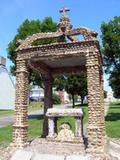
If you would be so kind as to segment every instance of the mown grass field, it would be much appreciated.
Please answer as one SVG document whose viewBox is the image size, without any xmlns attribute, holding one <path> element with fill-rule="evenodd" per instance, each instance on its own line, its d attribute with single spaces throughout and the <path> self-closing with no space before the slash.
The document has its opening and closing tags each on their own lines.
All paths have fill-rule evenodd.
<svg viewBox="0 0 120 160">
<path fill-rule="evenodd" d="M 43 108 L 43 102 L 30 102 L 28 110 L 29 112 L 41 109 Z M 14 111 L 12 110 L 0 110 L 0 117 L 13 115 L 14 113 Z"/>
<path fill-rule="evenodd" d="M 120 102 L 115 102 L 117 103 L 111 103 L 110 106 L 108 113 L 105 119 L 106 119 L 106 132 L 109 137 L 116 138 L 120 138 Z"/>
<path fill-rule="evenodd" d="M 109 137 L 120 138 L 120 103 L 111 103 L 110 106 L 108 113 L 106 117 L 106 132 Z M 28 129 L 29 140 L 31 140 L 35 138 L 36 137 L 40 137 L 42 135 L 43 121 L 43 116 L 37 116 L 39 117 L 34 117 L 30 119 L 29 120 L 29 131 Z M 0 128 L 0 145 L 5 146 L 7 146 L 12 140 L 12 125 L 9 125 L 9 126 L 2 128 Z M 57 125 L 59 130 L 59 126 L 64 122 L 66 122 L 70 124 L 73 131 L 75 130 L 75 119 L 72 117 L 63 117 L 58 119 Z M 85 123 L 89 122 L 88 121 L 88 109 L 87 105 L 86 105 L 82 107 L 85 114 L 83 121 Z M 76 106 L 79 107 L 81 106 Z"/>
</svg>

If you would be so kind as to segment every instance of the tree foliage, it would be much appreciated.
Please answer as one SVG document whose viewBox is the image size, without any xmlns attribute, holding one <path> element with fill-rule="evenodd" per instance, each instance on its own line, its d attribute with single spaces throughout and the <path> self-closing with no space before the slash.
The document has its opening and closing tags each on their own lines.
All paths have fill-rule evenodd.
<svg viewBox="0 0 120 160">
<path fill-rule="evenodd" d="M 117 68 L 120 63 L 120 15 L 118 18 L 117 16 L 113 18 L 115 19 L 113 20 L 111 20 L 107 23 L 102 23 L 101 28 L 102 34 L 101 39 L 102 37 L 102 51 L 104 60 L 104 64 L 107 72 L 110 72 L 112 69 Z"/>
<path fill-rule="evenodd" d="M 54 79 L 54 86 L 58 92 L 58 90 L 63 91 L 61 90 L 65 89 L 66 79 L 67 77 L 63 75 L 59 75 L 61 76 L 56 76 Z"/>
<path fill-rule="evenodd" d="M 53 104 L 61 104 L 61 101 L 59 96 L 55 94 L 53 94 L 52 99 Z"/>
<path fill-rule="evenodd" d="M 117 69 L 115 68 L 111 73 L 109 80 L 109 84 L 114 92 L 114 97 L 116 98 L 120 98 L 120 65 L 118 70 L 118 67 Z"/>
<path fill-rule="evenodd" d="M 78 82 L 77 94 L 81 97 L 81 104 L 82 106 L 85 96 L 87 96 L 88 92 L 87 91 L 87 77 L 86 73 L 82 73 L 79 75 L 77 75 L 78 80 L 79 84 Z"/>
<path fill-rule="evenodd" d="M 45 32 L 53 32 L 57 30 L 57 23 L 53 22 L 52 18 L 50 17 L 46 17 L 43 21 L 37 20 L 30 20 L 26 19 L 20 26 L 17 30 L 17 32 L 14 38 L 13 39 L 8 45 L 7 52 L 8 50 L 8 57 L 13 63 L 13 65 L 11 67 L 11 72 L 14 76 L 15 75 L 16 65 L 15 61 L 16 57 L 16 50 L 18 46 L 17 42 L 19 39 L 23 40 L 29 36 L 30 36 L 36 33 Z M 41 84 L 41 76 L 37 74 L 37 72 L 33 71 L 35 72 L 31 72 L 30 78 L 30 82 L 31 81 L 40 86 Z M 42 44 L 51 43 L 52 41 L 53 40 L 49 40 L 47 41 L 39 41 L 35 42 L 35 45 L 38 45 Z"/>
<path fill-rule="evenodd" d="M 73 109 L 75 106 L 75 96 L 77 93 L 77 88 L 76 87 L 78 83 L 78 80 L 76 75 L 70 75 L 72 76 L 68 76 L 66 80 L 65 86 L 65 90 L 66 90 L 68 94 L 71 94 L 73 103 Z"/>
<path fill-rule="evenodd" d="M 102 34 L 101 39 L 102 37 L 102 45 L 103 43 L 102 50 L 103 56 L 105 68 L 106 73 L 108 73 L 110 74 L 109 83 L 112 88 L 114 92 L 114 96 L 117 98 L 120 98 L 120 16 L 115 16 L 113 20 L 111 20 L 107 23 L 102 23 L 101 28 Z"/>
<path fill-rule="evenodd" d="M 104 98 L 107 98 L 107 92 L 108 91 L 104 90 Z"/>
<path fill-rule="evenodd" d="M 65 89 L 67 93 L 71 95 L 73 103 L 73 107 L 75 107 L 75 95 L 79 95 L 81 98 L 81 102 L 83 105 L 83 101 L 85 97 L 87 94 L 87 78 L 85 73 L 79 73 L 81 74 L 73 75 L 59 76 L 55 78 L 55 82 L 54 83 L 57 90 L 61 90 Z"/>
</svg>

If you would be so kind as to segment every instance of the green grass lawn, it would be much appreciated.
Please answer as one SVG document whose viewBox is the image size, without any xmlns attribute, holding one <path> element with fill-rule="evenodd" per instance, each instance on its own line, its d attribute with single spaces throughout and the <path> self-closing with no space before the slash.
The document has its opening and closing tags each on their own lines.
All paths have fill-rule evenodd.
<svg viewBox="0 0 120 160">
<path fill-rule="evenodd" d="M 29 119 L 29 123 L 28 134 L 28 139 L 31 140 L 35 138 L 36 137 L 40 137 L 42 135 L 43 123 L 43 116 L 38 116 L 35 118 Z"/>
<path fill-rule="evenodd" d="M 39 117 L 37 117 L 35 118 L 29 119 L 29 123 L 28 136 L 28 140 L 30 141 L 35 138 L 38 137 L 40 137 L 42 135 L 43 121 L 43 116 Z M 1 128 L 0 129 L 0 146 L 5 147 L 12 141 L 12 125 L 9 125 L 9 126 Z M 75 122 L 74 118 L 70 117 L 62 117 L 64 118 L 59 118 L 58 120 L 57 127 L 58 125 L 58 129 L 59 127 L 63 122 L 66 122 L 69 123 L 72 127 L 73 132 L 75 129 L 74 121 Z"/>
<path fill-rule="evenodd" d="M 111 103 L 110 106 L 108 113 L 106 117 L 106 132 L 109 137 L 116 138 L 120 138 L 120 102 L 115 102 L 117 103 Z"/>
<path fill-rule="evenodd" d="M 0 117 L 11 115 L 13 115 L 14 111 L 12 110 L 0 110 Z"/>
<path fill-rule="evenodd" d="M 57 126 L 59 127 L 63 122 L 68 123 L 70 124 L 72 131 L 75 131 L 75 118 L 73 117 L 62 117 L 58 119 L 58 123 Z M 84 124 L 88 122 L 88 109 L 87 104 L 82 105 L 84 106 L 76 105 L 76 108 L 80 108 L 81 107 L 83 111 L 84 115 L 83 122 Z"/>
<path fill-rule="evenodd" d="M 120 138 L 120 103 L 112 103 L 110 106 L 108 113 L 106 117 L 106 130 L 107 134 L 109 137 Z M 42 133 L 43 123 L 43 117 L 41 116 L 42 117 L 38 116 L 40 117 L 35 117 L 31 119 L 29 119 L 29 131 L 28 129 L 29 140 L 31 140 L 35 138 L 36 137 L 40 137 Z M 6 146 L 11 142 L 12 138 L 12 125 L 9 125 L 9 126 L 2 128 L 0 128 L 0 145 L 5 146 Z M 57 125 L 59 130 L 59 126 L 64 122 L 66 122 L 70 124 L 73 131 L 75 130 L 75 119 L 72 117 L 61 117 L 63 118 L 58 118 Z M 82 107 L 85 114 L 83 121 L 85 123 L 89 122 L 88 121 L 88 109 L 87 105 L 85 105 Z M 79 107 L 78 105 L 77 108 Z"/>
<path fill-rule="evenodd" d="M 0 128 L 0 146 L 4 147 L 8 146 L 9 142 L 10 143 L 12 139 L 12 125 L 8 125 L 7 127 Z"/>
<path fill-rule="evenodd" d="M 43 105 L 43 102 L 30 102 L 29 109 L 28 108 L 29 112 L 37 110 L 42 109 Z M 6 116 L 13 115 L 14 111 L 12 110 L 0 110 L 0 117 Z"/>
</svg>

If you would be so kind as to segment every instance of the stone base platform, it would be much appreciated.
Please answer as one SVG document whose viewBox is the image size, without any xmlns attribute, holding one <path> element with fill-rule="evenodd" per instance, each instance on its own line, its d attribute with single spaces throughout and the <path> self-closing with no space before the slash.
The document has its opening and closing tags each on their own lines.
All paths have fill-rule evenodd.
<svg viewBox="0 0 120 160">
<path fill-rule="evenodd" d="M 30 151 L 18 150 L 17 150 L 9 160 L 112 160 L 114 159 L 109 159 L 103 155 L 104 156 L 98 156 L 96 157 L 97 156 L 87 155 L 70 155 L 64 156 L 66 155 L 60 155 L 46 154 L 34 153 Z"/>
<path fill-rule="evenodd" d="M 85 153 L 85 149 L 83 144 L 81 143 L 66 142 L 62 142 L 52 141 L 46 139 L 40 138 L 36 138 L 38 139 L 33 140 L 30 144 L 25 150 L 35 152 L 42 154 L 48 154 L 63 155 L 79 154 L 82 155 L 80 154 L 84 155 Z"/>
<path fill-rule="evenodd" d="M 13 149 L 9 146 L 8 148 L 0 150 L 0 160 L 25 160 L 23 159 L 28 160 L 120 160 L 120 141 L 112 140 L 107 141 L 106 150 L 107 148 L 106 153 L 101 153 L 103 154 L 97 153 L 99 154 L 93 153 L 85 153 L 85 149 L 81 147 L 81 146 L 79 143 L 75 144 L 71 143 L 53 142 L 51 142 L 45 139 L 39 138 L 37 138 L 30 143 L 28 147 L 21 150 L 20 151 L 15 149 L 15 148 Z"/>
<path fill-rule="evenodd" d="M 49 142 L 53 142 L 58 143 L 56 142 L 60 143 L 65 144 L 63 143 L 72 144 L 81 144 L 81 146 L 83 146 L 84 149 L 84 142 L 82 136 L 81 138 L 75 137 L 74 138 L 69 140 L 68 138 L 68 140 L 64 140 L 64 141 L 58 139 L 54 137 L 47 137 L 46 141 L 47 140 Z"/>
</svg>

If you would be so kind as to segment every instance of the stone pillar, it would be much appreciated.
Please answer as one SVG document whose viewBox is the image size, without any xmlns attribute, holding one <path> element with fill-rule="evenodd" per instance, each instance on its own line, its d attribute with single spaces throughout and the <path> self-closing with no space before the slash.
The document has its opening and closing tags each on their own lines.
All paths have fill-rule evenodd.
<svg viewBox="0 0 120 160">
<path fill-rule="evenodd" d="M 82 117 L 75 117 L 75 136 L 82 139 L 83 135 L 83 130 Z"/>
<path fill-rule="evenodd" d="M 100 70 L 99 57 L 98 59 L 99 52 L 89 52 L 89 54 L 87 56 L 87 75 L 88 93 L 88 111 L 89 115 L 88 130 L 88 151 L 95 152 L 99 152 L 97 153 L 104 152 L 104 121 L 103 117 L 104 115 L 102 105 L 103 105 L 102 102 L 101 90 L 100 75 Z"/>
<path fill-rule="evenodd" d="M 42 137 L 46 137 L 48 134 L 48 118 L 46 117 L 46 113 L 48 108 L 52 108 L 52 76 L 50 72 L 49 74 L 45 75 L 44 78 L 44 118 L 43 129 L 43 133 Z"/>
<path fill-rule="evenodd" d="M 48 138 L 53 138 L 55 133 L 55 132 L 54 128 L 55 130 L 54 118 L 53 117 L 49 117 L 48 120 L 48 130 L 49 128 L 48 133 Z"/>
<path fill-rule="evenodd" d="M 13 143 L 14 147 L 18 148 L 22 148 L 26 146 L 27 142 L 27 138 L 28 120 L 28 116 L 27 114 L 29 101 L 28 96 L 28 71 L 27 64 L 25 60 L 19 60 L 21 61 L 17 61 L 16 78 L 16 91 L 15 108 L 14 118 L 13 131 Z"/>
</svg>

